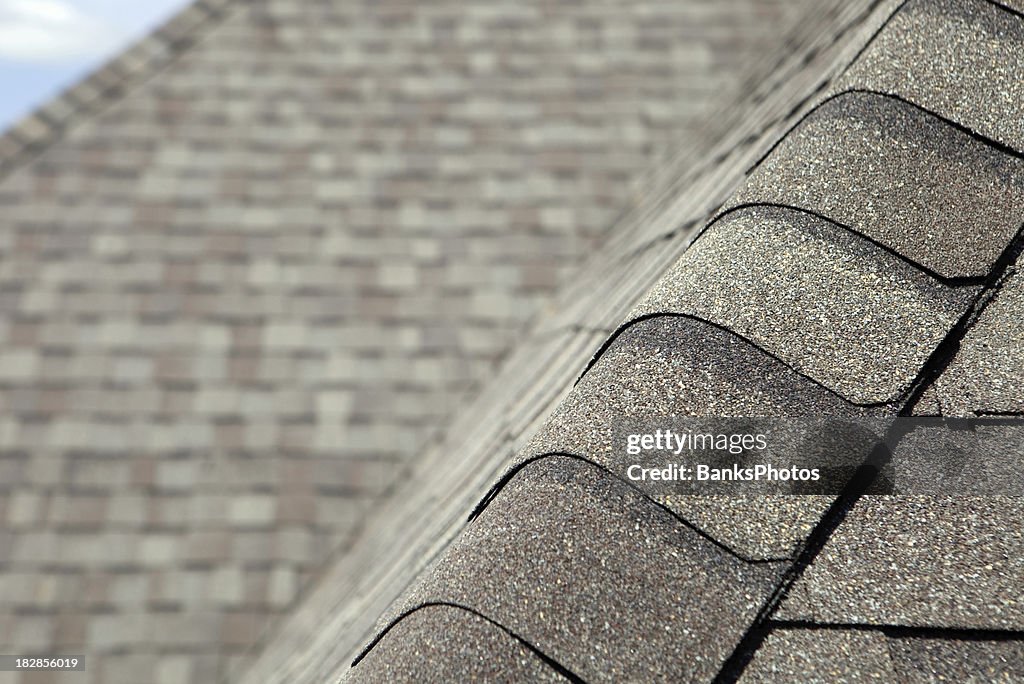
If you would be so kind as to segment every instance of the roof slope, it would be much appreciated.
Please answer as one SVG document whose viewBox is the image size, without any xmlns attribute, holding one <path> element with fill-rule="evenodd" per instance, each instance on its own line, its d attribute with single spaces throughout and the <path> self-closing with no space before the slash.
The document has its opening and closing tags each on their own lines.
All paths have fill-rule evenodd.
<svg viewBox="0 0 1024 684">
<path fill-rule="evenodd" d="M 1024 14 L 989 0 L 907 0 L 797 126 L 765 158 L 731 207 L 714 218 L 621 326 L 513 469 L 483 501 L 472 523 L 379 623 L 382 637 L 434 602 L 481 615 L 522 640 L 576 680 L 801 681 L 924 681 L 939 676 L 958 681 L 1016 681 L 1024 675 L 1019 589 L 1024 583 L 1024 536 L 1015 499 L 954 500 L 914 496 L 864 497 L 870 483 L 855 477 L 837 497 L 802 499 L 790 510 L 767 500 L 733 502 L 723 510 L 720 499 L 652 500 L 600 465 L 610 446 L 609 420 L 652 415 L 775 415 L 870 412 L 903 416 L 958 405 L 963 415 L 1018 401 L 1020 342 L 1014 274 L 1024 243 L 1019 212 L 1024 110 Z M 393 677 L 417 671 L 422 657 L 406 653 L 388 664 Z M 349 682 L 375 676 L 380 661 L 360 660 L 348 674 Z M 942 197 L 978 188 L 974 202 Z M 460 648 L 454 631 L 437 657 Z M 957 392 L 966 383 L 981 388 L 977 395 Z M 917 170 L 911 175 L 893 177 L 881 170 Z M 815 130 L 830 132 L 823 140 L 806 137 Z M 812 181 L 793 180 L 800 173 L 819 176 Z M 907 223 L 886 220 L 893 211 Z"/>
<path fill-rule="evenodd" d="M 770 76 L 756 81 L 744 96 L 714 118 L 717 123 L 727 123 L 728 134 L 705 159 L 694 158 L 692 148 L 686 147 L 664 167 L 648 177 L 643 198 L 616 225 L 608 241 L 532 325 L 518 348 L 472 404 L 464 408 L 440 438 L 417 457 L 408 479 L 379 503 L 347 554 L 330 567 L 316 587 L 276 631 L 243 682 L 318 682 L 337 677 L 373 633 L 373 621 L 435 555 L 465 527 L 465 512 L 479 500 L 566 392 L 602 339 L 691 241 L 694 227 L 704 222 L 725 200 L 744 172 L 803 111 L 792 103 L 822 88 L 835 73 L 833 62 L 850 60 L 848 45 L 837 37 L 871 30 L 878 24 L 865 4 L 843 2 L 834 11 L 808 16 L 799 33 L 780 47 L 778 63 L 772 62 Z"/>
<path fill-rule="evenodd" d="M 359 529 L 365 508 L 399 479 L 424 446 L 514 344 L 519 329 L 558 288 L 629 203 L 635 179 L 671 145 L 703 150 L 716 137 L 703 120 L 753 73 L 762 73 L 761 59 L 813 3 L 775 0 L 588 2 L 205 0 L 0 140 L 0 464 L 4 529 L 0 537 L 0 651 L 87 651 L 91 666 L 81 681 L 213 682 L 244 663 L 263 630 L 302 598 L 316 575 Z"/>
</svg>

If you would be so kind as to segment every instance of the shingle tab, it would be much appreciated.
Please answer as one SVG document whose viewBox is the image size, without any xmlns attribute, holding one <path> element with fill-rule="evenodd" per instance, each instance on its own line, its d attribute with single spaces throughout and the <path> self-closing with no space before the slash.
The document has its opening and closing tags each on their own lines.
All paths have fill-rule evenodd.
<svg viewBox="0 0 1024 684">
<path fill-rule="evenodd" d="M 1020 640 L 1017 634 L 1013 640 L 947 639 L 912 637 L 889 639 L 889 649 L 899 681 L 914 684 L 928 682 L 949 682 L 985 684 L 1018 682 L 1024 679 L 1024 641 Z"/>
<path fill-rule="evenodd" d="M 1019 588 L 1024 585 L 1024 542 L 1019 523 L 1024 515 L 1024 500 L 1012 497 L 944 497 L 902 496 L 898 497 L 867 497 L 857 504 L 789 594 L 779 613 L 780 618 L 825 622 L 883 624 L 992 629 L 1021 629 L 1024 625 L 1024 605 Z"/>
<path fill-rule="evenodd" d="M 457 541 L 405 602 L 403 608 L 440 600 L 467 606 L 498 622 L 582 678 L 591 681 L 704 681 L 713 677 L 767 597 L 782 568 L 780 564 L 750 564 L 735 558 L 702 538 L 621 481 L 580 460 L 556 456 L 530 464 L 511 481 Z"/>
<path fill-rule="evenodd" d="M 832 684 L 836 682 L 900 682 L 906 684 L 933 682 L 985 683 L 1019 681 L 1024 672 L 1024 642 L 1017 640 L 996 640 L 941 638 L 926 636 L 893 636 L 878 630 L 808 628 L 798 629 L 776 629 L 768 637 L 740 679 L 743 684 L 796 681 L 812 684 Z"/>
<path fill-rule="evenodd" d="M 936 382 L 935 391 L 941 413 L 945 415 L 970 415 L 974 413 L 1024 413 L 1024 350 L 1024 277 L 1021 273 L 1024 264 L 1017 264 L 1017 271 L 1005 283 L 994 300 L 988 305 L 962 342 L 954 360 Z"/>
<path fill-rule="evenodd" d="M 521 453 L 523 459 L 547 453 L 573 453 L 609 467 L 614 426 L 628 419 L 656 416 L 860 416 L 864 412 L 801 376 L 737 336 L 705 322 L 690 318 L 667 316 L 639 321 L 621 333 Z M 805 537 L 832 499 L 825 496 L 727 497 L 671 496 L 660 500 L 706 533 L 748 558 L 776 558 L 786 556 Z"/>
<path fill-rule="evenodd" d="M 484 682 L 563 682 L 567 681 L 527 647 L 496 626 L 471 612 L 450 606 L 426 606 L 402 618 L 341 681 L 366 683 L 479 681 Z"/>
<path fill-rule="evenodd" d="M 740 680 L 741 684 L 766 684 L 789 681 L 807 684 L 831 684 L 839 682 L 892 682 L 893 669 L 884 635 L 874 631 L 852 631 L 797 629 L 780 629 L 772 632 L 754 656 Z"/>
<path fill-rule="evenodd" d="M 837 89 L 860 88 L 897 95 L 970 129 L 1024 153 L 1024 119 L 1021 115 L 1024 92 L 1024 20 L 1018 15 L 986 0 L 911 0 L 898 12 L 837 84 Z"/>
<path fill-rule="evenodd" d="M 792 209 L 750 206 L 727 215 L 712 225 L 636 308 L 632 317 L 669 312 L 686 313 L 718 323 L 745 337 L 805 375 L 861 405 L 896 401 L 907 389 L 930 354 L 966 310 L 979 289 L 972 287 L 949 287 L 861 237 L 830 222 Z"/>
<path fill-rule="evenodd" d="M 782 140 L 730 202 L 729 207 L 750 203 L 778 203 L 809 210 L 849 227 L 945 278 L 984 277 L 1019 228 L 1024 209 L 1024 160 L 991 147 L 939 119 L 897 99 L 874 94 L 854 92 L 841 95 L 825 103 Z"/>
</svg>

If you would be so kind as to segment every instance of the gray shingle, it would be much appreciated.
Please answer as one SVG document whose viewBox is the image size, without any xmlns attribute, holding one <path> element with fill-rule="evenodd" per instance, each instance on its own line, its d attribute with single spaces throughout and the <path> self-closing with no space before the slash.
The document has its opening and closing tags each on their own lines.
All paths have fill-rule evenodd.
<svg viewBox="0 0 1024 684">
<path fill-rule="evenodd" d="M 899 681 L 911 684 L 937 682 L 956 682 L 966 684 L 1010 684 L 1024 679 L 1024 644 L 1021 640 L 993 641 L 970 639 L 938 639 L 915 637 L 889 638 L 889 649 Z"/>
<path fill-rule="evenodd" d="M 0 533 L 0 546 L 31 553 L 30 571 L 61 567 L 67 584 L 147 583 L 161 599 L 113 603 L 138 619 L 128 637 L 154 662 L 129 671 L 153 673 L 168 609 L 224 628 L 197 647 L 176 648 L 191 681 L 219 681 L 258 650 L 254 639 L 290 607 L 308 604 L 309 579 L 347 556 L 360 522 L 382 517 L 375 501 L 439 443 L 457 409 L 495 379 L 495 365 L 526 337 L 523 327 L 609 235 L 623 210 L 641 198 L 632 182 L 672 146 L 692 163 L 734 130 L 732 120 L 707 122 L 707 112 L 733 102 L 737 122 L 753 103 L 742 83 L 797 46 L 809 51 L 809 38 L 781 45 L 795 25 L 819 27 L 841 0 L 719 0 L 555 3 L 534 0 L 346 3 L 204 0 L 224 21 L 195 6 L 0 140 L 0 408 L 0 451 L 21 461 L 15 470 L 0 461 L 0 486 L 35 498 L 18 502 L 16 526 Z M 495 401 L 478 428 L 458 436 L 477 454 L 541 417 L 552 390 L 592 349 L 572 357 L 573 339 L 551 379 L 538 370 L 512 412 Z M 80 647 L 99 679 L 115 654 L 93 638 L 113 607 L 96 600 L 72 614 L 58 606 L 38 620 L 53 634 L 66 617 L 79 621 Z M 202 565 L 230 589 L 210 601 L 205 581 L 165 581 L 182 562 Z M 22 592 L 4 611 L 10 630 L 38 607 L 32 592 Z M 274 574 L 264 580 L 245 579 L 241 597 L 232 565 L 240 561 Z M 624 277 L 619 312 L 642 283 Z M 166 469 L 169 458 L 203 466 L 198 471 Z M 270 679 L 297 681 L 274 662 Z M 72 498 L 83 487 L 98 490 L 88 503 Z M 481 489 L 490 471 L 475 470 Z M 123 529 L 123 544 L 106 533 Z"/>
<path fill-rule="evenodd" d="M 406 616 L 392 628 L 342 681 L 350 682 L 443 682 L 466 681 L 495 682 L 563 682 L 567 681 L 524 645 L 499 628 L 473 613 L 452 606 L 426 606 Z"/>
<path fill-rule="evenodd" d="M 1021 629 L 1024 625 L 1024 606 L 1019 589 L 1024 583 L 1024 540 L 1019 523 L 1024 513 L 1023 499 L 1003 496 L 942 498 L 919 496 L 867 497 L 858 503 L 790 593 L 779 612 L 781 618 L 824 622 L 886 624 L 989 629 Z"/>
<path fill-rule="evenodd" d="M 858 60 L 837 84 L 837 89 L 860 88 L 895 94 L 968 128 L 1020 151 L 1024 151 L 1024 119 L 1020 116 L 1024 93 L 1024 81 L 1020 77 L 1024 67 L 1024 19 L 994 4 L 981 0 L 911 0 L 899 11 Z"/>
<path fill-rule="evenodd" d="M 842 682 L 898 682 L 905 684 L 948 682 L 980 684 L 1017 682 L 1024 673 L 1024 643 L 1018 640 L 1006 641 L 975 639 L 941 638 L 926 636 L 891 635 L 879 630 L 827 629 L 776 629 L 768 637 L 751 662 L 740 681 L 744 684 L 755 684 L 761 682 L 799 681 L 809 684 L 830 684 Z"/>
<path fill-rule="evenodd" d="M 792 131 L 758 168 L 750 180 L 729 202 L 730 207 L 746 203 L 778 203 L 811 210 L 857 231 L 945 278 L 985 276 L 1019 227 L 1024 208 L 1024 161 L 983 143 L 939 119 L 901 101 L 879 95 L 857 92 L 844 94 L 826 103 Z"/>
<path fill-rule="evenodd" d="M 895 448 L 892 462 L 896 488 L 894 493 L 969 496 L 995 495 L 1024 496 L 1024 473 L 1020 466 L 1024 459 L 1024 421 L 1016 418 L 989 418 L 983 422 L 973 421 L 967 426 L 939 420 L 928 420 L 914 426 L 908 434 L 904 435 Z"/>
<path fill-rule="evenodd" d="M 1024 413 L 1024 356 L 1021 352 L 1024 347 L 1024 278 L 1018 269 L 1005 283 L 994 300 L 988 305 L 962 342 L 954 360 L 936 382 L 935 388 L 941 413 L 945 415 L 970 415 L 974 413 Z"/>
<path fill-rule="evenodd" d="M 861 405 L 896 401 L 908 388 L 927 358 L 967 308 L 978 288 L 968 287 L 950 288 L 870 242 L 827 221 L 794 210 L 772 207 L 750 207 L 730 213 L 712 225 L 634 311 L 633 317 L 662 312 L 688 313 L 718 323 L 745 337 L 809 377 Z"/>
<path fill-rule="evenodd" d="M 737 559 L 703 539 L 621 481 L 578 459 L 553 457 L 530 464 L 511 481 L 451 547 L 404 604 L 403 608 L 439 601 L 465 605 L 500 623 L 576 674 L 589 681 L 704 681 L 715 674 L 767 597 L 781 569 L 780 564 L 749 564 Z"/>
<path fill-rule="evenodd" d="M 869 631 L 782 629 L 772 632 L 754 656 L 740 680 L 742 684 L 765 684 L 789 681 L 807 684 L 837 684 L 843 682 L 893 682 L 893 673 L 885 636 L 879 632 Z"/>
<path fill-rule="evenodd" d="M 654 416 L 774 416 L 863 415 L 863 411 L 801 376 L 737 336 L 705 322 L 689 318 L 669 316 L 643 320 L 623 330 L 519 456 L 523 459 L 547 453 L 563 452 L 576 454 L 610 468 L 616 461 L 613 443 L 614 426 L 630 419 Z M 663 503 L 713 537 L 748 558 L 774 558 L 786 556 L 803 539 L 830 503 L 831 497 L 698 497 L 674 496 L 660 498 Z"/>
</svg>

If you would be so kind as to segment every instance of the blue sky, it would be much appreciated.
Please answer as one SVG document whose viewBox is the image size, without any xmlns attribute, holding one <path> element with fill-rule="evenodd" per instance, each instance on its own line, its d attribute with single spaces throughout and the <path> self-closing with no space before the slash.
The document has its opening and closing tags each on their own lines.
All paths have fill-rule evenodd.
<svg viewBox="0 0 1024 684">
<path fill-rule="evenodd" d="M 186 4 L 189 0 L 0 0 L 0 131 L 4 129 L 141 37 Z"/>
</svg>

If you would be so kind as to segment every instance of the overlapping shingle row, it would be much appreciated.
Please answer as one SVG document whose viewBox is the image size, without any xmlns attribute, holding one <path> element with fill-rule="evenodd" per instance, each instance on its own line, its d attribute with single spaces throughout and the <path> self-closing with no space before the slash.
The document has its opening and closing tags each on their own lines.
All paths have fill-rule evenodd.
<svg viewBox="0 0 1024 684">
<path fill-rule="evenodd" d="M 208 682 L 229 674 L 272 622 L 303 596 L 312 576 L 347 545 L 367 506 L 399 478 L 422 447 L 511 347 L 519 329 L 595 245 L 631 197 L 631 182 L 666 148 L 705 126 L 705 113 L 751 72 L 751 65 L 812 2 L 477 2 L 201 0 L 162 30 L 0 138 L 0 518 L 0 652 L 86 651 L 91 665 L 80 681 Z"/>
<path fill-rule="evenodd" d="M 1024 676 L 1018 612 L 1024 543 L 1013 498 L 957 499 L 862 496 L 864 484 L 853 480 L 839 497 L 727 502 L 707 497 L 654 501 L 606 469 L 615 421 L 629 416 L 906 413 L 929 402 L 961 402 L 979 413 L 1018 400 L 1020 341 L 1012 266 L 1020 248 L 1023 93 L 1024 18 L 1010 7 L 988 1 L 911 0 L 902 6 L 838 81 L 837 89 L 770 153 L 735 200 L 712 222 L 618 332 L 459 539 L 381 623 L 385 635 L 431 601 L 453 602 L 481 613 L 584 680 L 708 681 L 716 676 L 772 682 L 799 673 L 820 681 L 910 681 L 929 676 L 1007 681 Z M 349 674 L 354 681 L 380 667 L 363 660 Z M 996 355 L 986 360 L 988 338 L 1008 329 L 1012 337 L 992 342 Z M 978 386 L 980 402 L 957 389 Z M 403 674 L 401 659 L 389 663 L 393 674 Z"/>
</svg>

